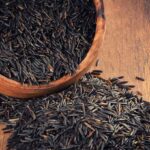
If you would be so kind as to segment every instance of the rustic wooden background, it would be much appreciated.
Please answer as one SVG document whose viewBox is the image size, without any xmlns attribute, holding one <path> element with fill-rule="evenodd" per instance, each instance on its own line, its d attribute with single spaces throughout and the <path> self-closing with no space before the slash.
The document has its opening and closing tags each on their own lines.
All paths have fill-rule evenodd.
<svg viewBox="0 0 150 150">
<path fill-rule="evenodd" d="M 98 68 L 102 69 L 104 72 L 102 75 L 102 77 L 106 78 L 123 75 L 125 76 L 125 80 L 128 80 L 132 84 L 136 85 L 135 91 L 139 91 L 143 93 L 144 100 L 150 101 L 150 43 L 150 0 L 104 0 L 106 19 L 106 31 L 104 41 L 99 53 L 100 65 Z M 6 144 L 9 134 L 4 134 L 1 130 L 3 126 L 1 124 L 0 129 L 0 150 L 6 150 Z M 144 82 L 138 81 L 134 78 L 137 76 L 143 77 L 145 80 Z"/>
</svg>

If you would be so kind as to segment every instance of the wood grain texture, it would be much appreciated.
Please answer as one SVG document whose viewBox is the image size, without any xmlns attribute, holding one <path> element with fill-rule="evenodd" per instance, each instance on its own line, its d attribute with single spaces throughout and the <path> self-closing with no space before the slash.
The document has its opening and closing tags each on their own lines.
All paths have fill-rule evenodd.
<svg viewBox="0 0 150 150">
<path fill-rule="evenodd" d="M 107 78 L 115 76 L 124 75 L 126 80 L 128 80 L 131 84 L 135 84 L 136 86 L 135 90 L 138 90 L 142 92 L 145 99 L 150 101 L 150 0 L 104 0 L 105 7 L 106 21 L 106 31 L 104 40 L 102 48 L 99 51 L 100 66 L 98 68 L 102 69 L 104 72 L 101 76 Z M 0 132 L 0 150 L 4 150 L 4 149 L 8 135 L 5 135 Z M 135 76 L 140 76 L 146 79 L 144 82 L 135 80 Z"/>
<path fill-rule="evenodd" d="M 101 48 L 99 53 L 100 65 L 98 68 L 102 69 L 104 72 L 101 77 L 107 78 L 121 75 L 125 76 L 125 80 L 129 81 L 129 83 L 133 84 L 137 87 L 133 90 L 142 92 L 145 100 L 150 101 L 150 0 L 105 0 L 106 26 L 106 31 L 102 48 Z M 136 76 L 142 77 L 146 80 L 143 82 L 135 79 Z"/>
<path fill-rule="evenodd" d="M 0 127 L 0 150 L 6 150 L 7 139 L 9 138 L 10 134 L 4 134 L 2 130 L 5 126 L 6 125 L 1 124 Z"/>
</svg>

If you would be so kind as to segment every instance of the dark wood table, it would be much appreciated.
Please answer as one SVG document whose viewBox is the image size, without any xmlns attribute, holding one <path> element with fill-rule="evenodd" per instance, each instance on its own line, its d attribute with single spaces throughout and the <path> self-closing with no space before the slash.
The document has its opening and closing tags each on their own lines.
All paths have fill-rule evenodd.
<svg viewBox="0 0 150 150">
<path fill-rule="evenodd" d="M 99 53 L 100 64 L 99 68 L 104 71 L 101 77 L 107 78 L 121 75 L 125 76 L 125 80 L 129 81 L 132 84 L 136 85 L 135 92 L 138 91 L 142 92 L 145 100 L 150 101 L 150 0 L 104 0 L 105 7 L 106 21 L 106 31 L 104 41 Z M 0 129 L 0 150 L 5 150 L 6 143 L 8 138 L 9 134 L 3 134 Z M 146 80 L 143 82 L 135 79 L 136 75 L 142 77 Z M 0 127 L 2 128 L 2 124 Z"/>
</svg>

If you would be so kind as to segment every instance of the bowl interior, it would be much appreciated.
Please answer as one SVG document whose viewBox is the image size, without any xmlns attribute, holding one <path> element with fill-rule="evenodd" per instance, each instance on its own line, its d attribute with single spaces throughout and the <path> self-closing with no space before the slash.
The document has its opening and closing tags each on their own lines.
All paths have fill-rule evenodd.
<svg viewBox="0 0 150 150">
<path fill-rule="evenodd" d="M 18 82 L 7 78 L 1 75 L 0 76 L 0 93 L 8 96 L 20 98 L 29 98 L 36 97 L 55 92 L 63 89 L 73 83 L 79 80 L 88 70 L 94 62 L 95 62 L 98 55 L 98 52 L 100 47 L 103 40 L 103 38 L 105 26 L 104 12 L 103 1 L 101 0 L 93 0 L 95 5 L 96 11 L 97 20 L 96 21 L 96 30 L 92 45 L 86 56 L 80 64 L 73 75 L 67 75 L 57 80 L 53 81 L 48 84 L 42 85 L 38 85 L 40 86 L 34 85 L 22 84 Z"/>
</svg>

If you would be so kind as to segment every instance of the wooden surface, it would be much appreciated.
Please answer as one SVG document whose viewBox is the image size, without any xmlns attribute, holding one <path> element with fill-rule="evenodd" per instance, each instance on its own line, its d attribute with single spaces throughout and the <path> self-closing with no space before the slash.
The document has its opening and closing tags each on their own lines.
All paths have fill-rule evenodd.
<svg viewBox="0 0 150 150">
<path fill-rule="evenodd" d="M 127 81 L 136 86 L 135 91 L 139 91 L 143 93 L 144 100 L 150 101 L 150 0 L 105 0 L 106 27 L 106 31 L 104 40 L 103 45 L 99 53 L 100 64 L 99 68 L 105 72 L 102 75 L 102 77 L 106 78 L 123 75 Z M 139 81 L 134 78 L 137 76 L 142 77 L 146 80 L 143 82 Z"/>
<path fill-rule="evenodd" d="M 106 78 L 122 75 L 124 75 L 126 80 L 130 81 L 130 83 L 136 85 L 135 91 L 137 90 L 142 92 L 145 99 L 150 101 L 150 0 L 104 0 L 105 8 L 106 20 L 106 30 L 104 42 L 99 54 L 100 64 L 99 68 L 103 70 L 104 72 L 102 76 Z M 1 136 L 0 137 L 0 150 L 5 150 L 5 146 L 8 135 L 9 134 L 5 135 L 0 132 Z M 145 78 L 145 81 L 143 82 L 135 80 L 135 76 L 139 76 Z"/>
</svg>

